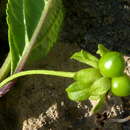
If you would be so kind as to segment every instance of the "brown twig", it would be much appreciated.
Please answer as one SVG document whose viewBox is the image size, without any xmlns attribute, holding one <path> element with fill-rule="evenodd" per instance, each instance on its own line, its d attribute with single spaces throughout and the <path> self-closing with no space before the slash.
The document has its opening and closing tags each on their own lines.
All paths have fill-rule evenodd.
<svg viewBox="0 0 130 130">
<path fill-rule="evenodd" d="M 130 116 L 127 117 L 122 119 L 109 119 L 110 122 L 117 123 L 122 123 L 126 122 L 130 120 Z"/>
</svg>

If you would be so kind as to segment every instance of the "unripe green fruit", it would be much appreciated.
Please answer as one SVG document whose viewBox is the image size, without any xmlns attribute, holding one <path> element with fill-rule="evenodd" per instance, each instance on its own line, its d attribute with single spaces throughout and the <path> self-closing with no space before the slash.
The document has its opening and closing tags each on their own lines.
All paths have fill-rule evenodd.
<svg viewBox="0 0 130 130">
<path fill-rule="evenodd" d="M 125 75 L 126 76 L 116 77 L 112 78 L 112 86 L 111 90 L 114 95 L 117 96 L 129 96 L 130 94 L 130 78 L 129 77 Z"/>
<path fill-rule="evenodd" d="M 99 61 L 99 68 L 102 75 L 106 77 L 112 77 L 110 78 L 114 77 L 117 77 L 123 75 L 123 73 L 125 66 L 125 62 L 123 56 L 122 57 L 121 53 L 117 52 L 109 52 L 107 53 L 102 57 L 101 58 Z"/>
</svg>

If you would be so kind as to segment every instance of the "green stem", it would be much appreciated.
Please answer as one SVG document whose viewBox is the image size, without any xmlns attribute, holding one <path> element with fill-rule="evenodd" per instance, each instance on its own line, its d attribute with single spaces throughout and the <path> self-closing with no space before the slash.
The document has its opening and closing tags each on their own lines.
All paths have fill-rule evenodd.
<svg viewBox="0 0 130 130">
<path fill-rule="evenodd" d="M 0 70 L 0 81 L 1 81 L 9 74 L 11 66 L 11 60 L 10 51 L 4 62 Z"/>
<path fill-rule="evenodd" d="M 12 75 L 8 77 L 0 83 L 0 88 L 5 85 L 9 82 L 19 77 L 26 76 L 27 75 L 31 75 L 40 74 L 47 75 L 58 76 L 62 77 L 73 78 L 75 74 L 75 72 L 66 72 L 60 71 L 46 70 L 32 70 L 28 71 L 23 71 Z"/>
</svg>

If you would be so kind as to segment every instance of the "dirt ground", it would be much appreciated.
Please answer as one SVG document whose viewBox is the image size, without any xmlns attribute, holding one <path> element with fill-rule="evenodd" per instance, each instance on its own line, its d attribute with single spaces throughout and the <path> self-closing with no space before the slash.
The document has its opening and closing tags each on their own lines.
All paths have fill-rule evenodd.
<svg viewBox="0 0 130 130">
<path fill-rule="evenodd" d="M 121 130 L 121 125 L 116 123 L 112 123 L 107 119 L 108 115 L 112 118 L 117 118 L 121 117 L 122 113 L 123 113 L 122 100 L 116 97 L 112 97 L 109 103 L 109 107 L 105 107 L 100 115 L 89 116 L 89 112 L 92 106 L 89 101 L 78 103 L 73 102 L 69 100 L 65 92 L 65 88 L 72 82 L 72 80 L 64 78 L 36 75 L 38 76 L 29 76 L 19 79 L 15 87 L 6 95 L 0 100 L 1 121 L 0 126 L 1 130 L 96 130 L 100 129 L 107 130 Z M 45 59 L 37 64 L 26 67 L 27 70 L 32 69 L 49 69 L 69 71 L 76 71 L 82 68 L 85 68 L 86 66 L 78 62 L 68 59 L 74 52 L 81 49 L 75 44 L 65 44 L 59 43 L 49 54 Z"/>
<path fill-rule="evenodd" d="M 96 115 L 90 116 L 89 112 L 92 106 L 92 104 L 88 101 L 77 103 L 70 101 L 65 93 L 65 89 L 69 84 L 74 82 L 70 79 L 38 75 L 36 76 L 30 76 L 19 79 L 15 87 L 6 95 L 0 99 L 0 130 L 130 130 L 130 121 L 122 124 L 110 122 L 112 118 L 122 118 L 127 117 L 130 113 L 129 109 L 130 103 L 130 98 L 120 98 L 112 96 L 109 101 L 109 105 L 105 105 L 101 113 Z M 129 55 L 130 45 L 129 47 L 130 39 L 130 26 L 129 22 L 130 14 L 129 8 L 130 2 L 126 0 L 115 0 L 117 1 L 109 0 L 97 0 L 93 1 L 89 0 L 70 0 L 68 1 L 64 0 L 64 4 L 66 9 L 66 15 L 64 24 L 63 28 L 61 32 L 60 38 L 57 44 L 47 57 L 40 61 L 32 65 L 26 66 L 25 70 L 34 69 L 50 69 L 68 71 L 76 71 L 87 66 L 69 59 L 70 56 L 76 51 L 80 50 L 81 48 L 91 52 L 94 54 L 97 48 L 97 43 L 102 43 L 110 49 L 114 50 L 118 50 L 128 55 Z M 0 60 L 2 62 L 8 51 L 7 34 L 7 28 L 5 18 L 5 14 L 3 10 L 5 7 L 5 0 L 0 0 L 0 12 L 3 11 L 0 14 L 1 19 L 0 20 L 0 40 L 1 44 L 0 53 L 1 57 Z"/>
<path fill-rule="evenodd" d="M 76 0 L 70 0 L 68 1 L 64 0 L 64 4 L 67 9 L 66 12 L 65 24 L 62 35 L 62 40 L 63 42 L 72 43 L 76 42 L 82 48 L 93 53 L 95 53 L 95 52 L 97 48 L 97 44 L 100 43 L 104 44 L 107 48 L 120 51 L 129 54 L 130 46 L 129 47 L 130 39 L 130 1 L 128 0 L 93 0 L 95 1 L 89 0 L 80 0 L 82 1 Z"/>
</svg>

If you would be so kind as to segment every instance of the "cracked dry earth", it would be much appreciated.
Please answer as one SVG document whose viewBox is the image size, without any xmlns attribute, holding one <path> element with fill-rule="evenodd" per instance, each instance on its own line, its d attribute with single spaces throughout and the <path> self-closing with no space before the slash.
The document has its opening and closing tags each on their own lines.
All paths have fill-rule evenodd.
<svg viewBox="0 0 130 130">
<path fill-rule="evenodd" d="M 39 75 L 31 76 L 24 77 L 19 79 L 15 87 L 6 95 L 0 100 L 0 130 L 122 130 L 122 125 L 118 123 L 113 123 L 109 120 L 112 118 L 122 118 L 124 113 L 123 103 L 121 98 L 111 96 L 109 102 L 109 106 L 104 104 L 104 107 L 100 114 L 89 116 L 89 112 L 92 106 L 91 102 L 87 101 L 82 102 L 78 103 L 73 102 L 68 99 L 65 92 L 65 88 L 72 82 L 72 80 L 64 78 L 55 77 Z M 26 70 L 33 69 L 49 69 L 69 71 L 76 71 L 82 68 L 87 67 L 85 65 L 75 61 L 68 59 L 74 52 L 81 49 L 75 44 L 65 44 L 59 43 L 49 54 L 45 59 L 37 64 L 26 67 Z"/>
</svg>

